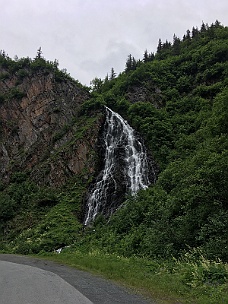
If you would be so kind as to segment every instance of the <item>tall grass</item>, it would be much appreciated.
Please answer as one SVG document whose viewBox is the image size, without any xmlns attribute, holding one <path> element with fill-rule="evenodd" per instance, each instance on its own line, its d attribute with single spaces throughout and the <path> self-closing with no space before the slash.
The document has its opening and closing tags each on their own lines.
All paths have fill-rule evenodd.
<svg viewBox="0 0 228 304">
<path fill-rule="evenodd" d="M 207 260 L 202 256 L 196 258 L 193 254 L 184 255 L 180 260 L 172 259 L 168 261 L 150 260 L 143 258 L 133 257 L 127 258 L 113 254 L 105 254 L 100 251 L 96 250 L 89 252 L 84 252 L 76 250 L 66 249 L 60 254 L 44 254 L 45 258 L 66 264 L 82 270 L 87 270 L 93 273 L 98 274 L 132 288 L 142 294 L 160 303 L 167 304 L 177 303 L 212 304 L 228 304 L 228 266 L 220 262 L 213 262 Z"/>
</svg>

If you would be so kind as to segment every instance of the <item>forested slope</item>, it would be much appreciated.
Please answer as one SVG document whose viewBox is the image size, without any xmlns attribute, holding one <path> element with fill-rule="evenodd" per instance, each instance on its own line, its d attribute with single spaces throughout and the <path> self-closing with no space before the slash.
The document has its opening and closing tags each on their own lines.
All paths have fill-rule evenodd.
<svg viewBox="0 0 228 304">
<path fill-rule="evenodd" d="M 126 256 L 134 254 L 153 257 L 158 256 L 167 257 L 173 255 L 178 256 L 183 252 L 197 248 L 207 257 L 211 259 L 220 258 L 228 262 L 228 186 L 228 134 L 228 28 L 222 26 L 217 22 L 209 26 L 202 25 L 200 30 L 193 28 L 192 32 L 188 31 L 182 40 L 174 36 L 174 43 L 163 43 L 159 41 L 157 53 L 149 55 L 145 52 L 143 61 L 137 61 L 130 55 L 127 62 L 125 72 L 110 81 L 95 79 L 94 84 L 94 99 L 86 104 L 90 109 L 105 104 L 122 114 L 144 138 L 149 149 L 160 168 L 160 172 L 156 185 L 138 194 L 137 198 L 129 198 L 121 209 L 105 225 L 100 217 L 97 221 L 97 239 L 92 239 L 93 244 L 98 244 L 109 252 L 115 251 Z"/>
<path fill-rule="evenodd" d="M 83 216 L 83 200 L 84 194 L 91 181 L 93 174 L 95 174 L 97 157 L 95 152 L 97 139 L 102 118 L 102 113 L 86 117 L 80 114 L 82 104 L 91 97 L 88 89 L 70 77 L 66 72 L 58 69 L 58 61 L 50 62 L 44 59 L 39 48 L 37 55 L 34 59 L 24 58 L 14 60 L 8 57 L 5 52 L 0 52 L 0 250 L 22 253 L 37 253 L 43 250 L 50 251 L 65 245 L 72 244 L 81 227 L 80 221 Z"/>
<path fill-rule="evenodd" d="M 49 152 L 53 163 L 63 157 L 76 140 L 86 138 L 94 126 L 99 127 L 96 122 L 102 123 L 103 106 L 106 105 L 123 116 L 143 137 L 149 153 L 156 163 L 160 171 L 156 184 L 141 192 L 135 198 L 128 198 L 121 208 L 108 220 L 99 215 L 92 228 L 84 229 L 81 222 L 84 196 L 92 177 L 86 168 L 75 175 L 69 173 L 69 178 L 64 185 L 56 189 L 35 185 L 28 170 L 24 172 L 13 172 L 8 184 L 2 184 L 0 196 L 2 250 L 23 253 L 37 253 L 43 250 L 48 251 L 74 243 L 76 247 L 99 248 L 103 251 L 128 256 L 134 255 L 166 258 L 172 256 L 176 257 L 187 251 L 195 250 L 210 259 L 221 259 L 228 262 L 227 234 L 228 230 L 228 141 L 227 136 L 228 122 L 228 29 L 217 22 L 209 26 L 203 24 L 200 30 L 196 28 L 186 33 L 182 40 L 175 36 L 172 43 L 159 41 L 156 54 L 145 52 L 143 60 L 135 60 L 131 54 L 128 58 L 125 71 L 116 78 L 114 72 L 111 77 L 103 80 L 96 78 L 92 81 L 92 93 L 80 105 L 72 121 L 63 126 L 52 140 L 61 144 L 55 152 Z M 6 62 L 11 63 L 12 74 L 18 69 L 19 76 L 24 79 L 23 71 L 36 70 L 54 74 L 57 82 L 71 81 L 68 76 L 58 70 L 56 65 L 39 58 L 29 62 L 27 69 L 5 58 L 2 53 L 1 58 L 4 70 L 0 80 L 5 81 L 9 74 Z M 11 90 L 12 96 L 5 100 L 4 94 L 0 95 L 0 104 L 9 103 L 11 97 L 20 100 L 25 97 L 20 91 Z M 69 141 L 62 141 L 68 134 L 72 136 Z M 84 94 L 88 94 L 88 88 L 83 88 Z M 97 173 L 96 167 L 93 171 L 93 176 Z M 94 148 L 95 138 L 91 143 Z"/>
</svg>

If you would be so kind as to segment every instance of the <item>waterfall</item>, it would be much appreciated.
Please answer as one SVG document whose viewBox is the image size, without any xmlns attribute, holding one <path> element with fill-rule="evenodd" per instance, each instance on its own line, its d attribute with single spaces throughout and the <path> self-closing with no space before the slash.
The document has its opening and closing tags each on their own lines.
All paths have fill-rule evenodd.
<svg viewBox="0 0 228 304">
<path fill-rule="evenodd" d="M 84 224 L 87 225 L 93 221 L 98 213 L 102 213 L 109 214 L 113 213 L 124 198 L 125 194 L 135 195 L 138 190 L 147 188 L 150 183 L 149 176 L 149 171 L 150 171 L 145 147 L 144 146 L 137 137 L 133 129 L 119 114 L 106 107 L 106 122 L 105 120 L 103 139 L 105 152 L 103 169 L 98 176 L 93 188 L 89 194 L 87 202 L 87 211 Z"/>
</svg>

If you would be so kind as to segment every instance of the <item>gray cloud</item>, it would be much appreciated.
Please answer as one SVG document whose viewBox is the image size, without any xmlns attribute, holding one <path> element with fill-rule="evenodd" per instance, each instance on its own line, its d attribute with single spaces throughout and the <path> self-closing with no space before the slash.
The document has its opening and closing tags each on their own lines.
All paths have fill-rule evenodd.
<svg viewBox="0 0 228 304">
<path fill-rule="evenodd" d="M 180 0 L 123 0 L 32 0 L 9 0 L 5 1 L 0 0 L 1 9 L 0 14 L 0 49 L 4 49 L 10 56 L 29 57 L 34 58 L 37 50 L 41 45 L 45 59 L 51 60 L 58 59 L 60 64 L 60 68 L 66 68 L 70 74 L 84 84 L 89 84 L 92 79 L 96 77 L 104 78 L 110 71 L 111 67 L 118 73 L 124 70 L 127 56 L 131 53 L 136 59 L 142 58 L 144 50 L 155 52 L 159 38 L 171 41 L 174 33 L 182 38 L 187 29 L 191 30 L 193 26 L 201 26 L 202 21 L 210 24 L 217 19 L 227 26 L 228 0 L 221 0 L 216 2 L 211 0 L 194 0 L 190 1 Z"/>
</svg>

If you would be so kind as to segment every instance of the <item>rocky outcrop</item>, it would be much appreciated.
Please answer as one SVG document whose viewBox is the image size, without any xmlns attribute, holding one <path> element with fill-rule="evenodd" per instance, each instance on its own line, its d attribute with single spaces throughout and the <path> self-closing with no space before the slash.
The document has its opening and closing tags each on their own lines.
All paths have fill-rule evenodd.
<svg viewBox="0 0 228 304">
<path fill-rule="evenodd" d="M 87 171 L 91 173 L 94 171 L 94 151 L 101 122 L 100 118 L 95 118 L 88 124 L 79 117 L 78 113 L 83 102 L 89 98 L 89 93 L 82 87 L 72 80 L 57 81 L 54 74 L 43 69 L 32 73 L 27 71 L 27 75 L 22 79 L 17 76 L 17 73 L 13 73 L 5 79 L 1 76 L 0 87 L 0 95 L 2 96 L 0 104 L 0 179 L 4 182 L 8 182 L 12 173 L 16 171 L 25 171 L 29 173 L 32 179 L 38 183 L 56 187 L 63 185 L 70 176 Z M 0 74 L 6 74 L 6 70 L 0 70 Z"/>
</svg>

